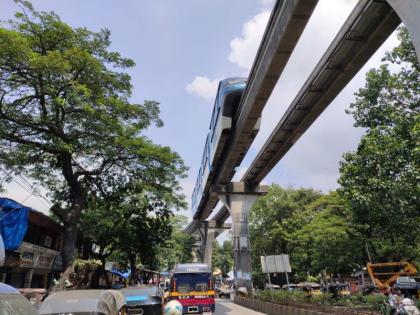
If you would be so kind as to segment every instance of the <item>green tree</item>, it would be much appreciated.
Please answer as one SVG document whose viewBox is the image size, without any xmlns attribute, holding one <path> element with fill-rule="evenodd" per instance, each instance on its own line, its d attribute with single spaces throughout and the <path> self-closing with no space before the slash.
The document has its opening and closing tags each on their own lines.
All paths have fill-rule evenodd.
<svg viewBox="0 0 420 315">
<path fill-rule="evenodd" d="M 110 206 L 109 202 L 101 204 L 97 203 L 93 204 L 91 209 L 83 214 L 81 220 L 81 229 L 85 238 L 89 238 L 90 241 L 100 246 L 99 257 L 102 261 L 116 250 L 120 252 L 130 266 L 132 275 L 136 274 L 136 267 L 139 262 L 146 267 L 153 270 L 158 269 L 157 258 L 157 249 L 162 244 L 170 237 L 172 230 L 172 226 L 170 223 L 172 217 L 171 204 L 167 204 L 160 199 L 152 199 L 149 193 L 125 196 L 117 203 Z"/>
<path fill-rule="evenodd" d="M 250 212 L 249 227 L 253 261 L 253 267 L 256 271 L 261 269 L 260 256 L 292 252 L 292 233 L 304 225 L 307 220 L 302 214 L 306 206 L 321 196 L 321 193 L 311 189 L 291 189 L 293 188 L 284 189 L 277 185 L 272 185 L 266 195 L 258 199 L 254 204 Z"/>
<path fill-rule="evenodd" d="M 324 271 L 331 273 L 349 273 L 363 263 L 364 253 L 364 244 L 363 239 L 358 231 L 356 226 L 352 223 L 350 210 L 343 199 L 336 192 L 332 192 L 327 195 L 324 195 L 307 206 L 301 217 L 305 217 L 306 224 L 292 233 L 291 237 L 292 241 L 292 248 L 291 257 L 292 263 L 296 270 L 300 275 L 300 279 L 304 280 L 309 275 L 317 275 Z"/>
<path fill-rule="evenodd" d="M 221 270 L 223 277 L 226 277 L 229 271 L 231 271 L 233 266 L 233 245 L 231 240 L 225 240 L 221 246 L 216 239 L 215 240 L 213 244 L 212 261 L 213 269 L 217 268 Z"/>
<path fill-rule="evenodd" d="M 197 251 L 196 240 L 194 236 L 183 232 L 183 227 L 188 223 L 188 218 L 182 215 L 176 215 L 171 218 L 171 222 L 172 232 L 170 236 L 167 241 L 157 248 L 158 255 L 157 261 L 159 262 L 161 269 L 166 270 L 170 270 L 178 263 L 189 263 L 193 261 L 193 256 Z"/>
<path fill-rule="evenodd" d="M 355 127 L 363 127 L 366 131 L 361 140 L 356 151 L 345 154 L 340 167 L 340 192 L 349 203 L 356 223 L 364 226 L 363 232 L 376 261 L 406 259 L 420 256 L 420 210 L 419 206 L 420 186 L 420 112 L 419 62 L 406 28 L 400 28 L 397 35 L 401 43 L 385 56 L 383 63 L 379 68 L 370 70 L 366 76 L 366 85 L 356 93 L 356 101 L 351 104 L 349 112 L 355 118 Z"/>
<path fill-rule="evenodd" d="M 310 275 L 316 276 L 323 271 L 334 273 L 347 273 L 363 263 L 364 246 L 363 239 L 357 227 L 352 220 L 352 214 L 345 200 L 335 192 L 324 195 L 316 191 L 308 189 L 284 189 L 274 184 L 269 190 L 268 194 L 257 201 L 252 209 L 250 217 L 250 230 L 253 264 L 254 269 L 260 285 L 266 280 L 266 276 L 258 273 L 261 269 L 260 256 L 284 253 L 289 254 L 293 273 L 296 281 L 306 280 Z"/>
<path fill-rule="evenodd" d="M 146 100 L 143 105 L 130 103 L 132 88 L 130 76 L 122 70 L 135 66 L 134 62 L 110 50 L 110 32 L 105 29 L 95 33 L 83 28 L 73 28 L 62 21 L 55 13 L 37 12 L 28 1 L 19 0 L 22 10 L 8 26 L 0 28 L 0 165 L 27 176 L 51 191 L 51 196 L 55 204 L 51 210 L 64 224 L 64 243 L 63 256 L 65 266 L 72 262 L 75 253 L 78 225 L 82 212 L 88 210 L 87 203 L 89 196 L 109 192 L 102 189 L 114 190 L 114 185 L 124 187 L 131 183 L 141 183 L 150 187 L 146 190 L 158 189 L 174 198 L 183 198 L 179 193 L 178 177 L 184 174 L 186 168 L 179 156 L 167 147 L 155 145 L 141 133 L 152 125 L 161 126 L 158 103 Z"/>
</svg>

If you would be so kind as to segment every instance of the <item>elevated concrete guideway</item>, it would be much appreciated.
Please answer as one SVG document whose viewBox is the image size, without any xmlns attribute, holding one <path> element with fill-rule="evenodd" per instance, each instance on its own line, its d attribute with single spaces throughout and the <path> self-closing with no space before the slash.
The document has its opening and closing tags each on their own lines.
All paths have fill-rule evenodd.
<svg viewBox="0 0 420 315">
<path fill-rule="evenodd" d="M 249 185 L 258 185 L 294 144 L 335 98 L 397 27 L 401 22 L 398 16 L 386 1 L 362 0 L 356 6 L 323 56 L 263 146 L 241 180 Z M 213 218 L 216 222 L 224 222 L 230 215 L 224 206 Z"/>
<path fill-rule="evenodd" d="M 420 13 L 420 0 L 360 0 L 319 62 L 291 104 L 239 183 L 229 183 L 233 176 L 235 167 L 241 162 L 255 136 L 254 127 L 260 118 L 263 109 L 294 47 L 316 4 L 316 1 L 278 0 L 266 30 L 245 91 L 240 104 L 240 109 L 233 122 L 233 131 L 225 146 L 220 164 L 216 168 L 214 178 L 204 204 L 185 231 L 192 233 L 196 231 L 201 222 L 207 218 L 219 200 L 225 205 L 212 219 L 219 226 L 230 216 L 232 217 L 234 256 L 234 270 L 237 287 L 243 286 L 250 290 L 252 286 L 250 250 L 248 234 L 248 215 L 250 207 L 259 194 L 265 193 L 259 184 L 263 179 L 351 80 L 401 22 L 400 16 L 404 18 L 410 33 L 414 32 L 414 46 L 420 56 L 420 24 L 418 17 Z M 276 23 L 279 28 L 280 36 L 273 36 Z M 286 30 L 293 30 L 293 26 L 300 34 L 289 34 Z M 297 14 L 297 7 L 307 14 Z M 233 189 L 226 189 L 230 184 Z M 283 19 L 285 24 L 279 23 Z M 293 40 L 289 42 L 289 35 Z M 273 39 L 277 45 L 272 44 Z"/>
<path fill-rule="evenodd" d="M 212 184 L 216 185 L 228 183 L 233 178 L 236 166 L 240 164 L 256 135 L 254 128 L 259 121 L 263 109 L 276 83 L 292 53 L 316 5 L 319 0 L 289 0 L 285 1 L 277 1 L 274 7 L 268 23 L 255 60 L 252 66 L 246 89 L 240 103 L 237 116 L 233 120 L 233 133 L 229 138 L 224 150 L 220 165 L 215 169 L 216 176 Z M 193 221 L 183 230 L 189 233 L 194 233 L 199 227 L 201 222 L 209 216 L 218 202 L 217 196 L 207 194 L 203 207 L 197 211 Z"/>
</svg>

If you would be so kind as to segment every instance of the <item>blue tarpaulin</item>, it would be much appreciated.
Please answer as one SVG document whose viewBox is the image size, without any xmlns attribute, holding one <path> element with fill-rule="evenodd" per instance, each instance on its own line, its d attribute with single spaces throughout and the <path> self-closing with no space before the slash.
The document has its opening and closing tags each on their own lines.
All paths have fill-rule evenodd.
<svg viewBox="0 0 420 315">
<path fill-rule="evenodd" d="M 122 272 L 118 270 L 114 269 L 113 268 L 110 272 L 119 276 L 126 279 L 130 276 L 131 272 L 131 270 L 129 270 L 126 272 Z"/>
<path fill-rule="evenodd" d="M 30 208 L 24 206 L 11 199 L 5 198 L 0 198 L 0 233 L 3 239 L 6 250 L 17 250 L 20 246 L 26 233 L 28 224 L 28 216 Z"/>
</svg>

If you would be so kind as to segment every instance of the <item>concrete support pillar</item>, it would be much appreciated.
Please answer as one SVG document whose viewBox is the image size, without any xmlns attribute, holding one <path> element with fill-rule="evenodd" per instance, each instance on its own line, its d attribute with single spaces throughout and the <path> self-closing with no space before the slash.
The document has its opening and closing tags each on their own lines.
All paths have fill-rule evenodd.
<svg viewBox="0 0 420 315">
<path fill-rule="evenodd" d="M 218 235 L 219 235 L 226 229 L 230 229 L 232 225 L 228 224 L 218 225 L 213 221 L 204 221 L 199 229 L 199 233 L 201 238 L 200 252 L 202 260 L 205 264 L 212 266 L 212 259 L 213 243 L 216 239 Z"/>
<path fill-rule="evenodd" d="M 204 263 L 210 265 L 208 266 L 212 266 L 212 258 L 213 242 L 216 238 L 218 234 L 214 229 L 208 228 L 199 228 L 206 231 L 202 231 L 205 236 L 204 242 L 202 244 L 202 253 L 203 261 Z"/>
<path fill-rule="evenodd" d="M 199 228 L 198 230 L 200 238 L 200 242 L 198 248 L 198 261 L 203 262 L 204 260 L 204 253 L 205 245 L 207 237 L 207 230 L 203 228 Z"/>
<path fill-rule="evenodd" d="M 251 189 L 247 188 L 243 182 L 239 182 L 213 188 L 213 192 L 217 193 L 218 197 L 230 213 L 232 220 L 233 241 L 234 253 L 234 274 L 236 289 L 243 287 L 247 288 L 248 294 L 252 294 L 252 280 L 251 273 L 252 269 L 251 262 L 251 249 L 250 245 L 248 223 L 249 211 L 257 197 L 265 193 L 267 190 L 267 186 L 258 186 L 257 188 Z"/>
</svg>

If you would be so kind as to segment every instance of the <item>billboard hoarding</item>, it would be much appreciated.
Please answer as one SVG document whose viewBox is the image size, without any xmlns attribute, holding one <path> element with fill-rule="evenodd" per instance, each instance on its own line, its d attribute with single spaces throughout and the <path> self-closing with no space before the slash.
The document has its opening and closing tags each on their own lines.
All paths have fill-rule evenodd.
<svg viewBox="0 0 420 315">
<path fill-rule="evenodd" d="M 290 264 L 289 255 L 283 254 L 279 255 L 263 256 L 260 257 L 261 260 L 262 270 L 265 273 L 278 273 L 291 272 L 291 268 Z"/>
</svg>

